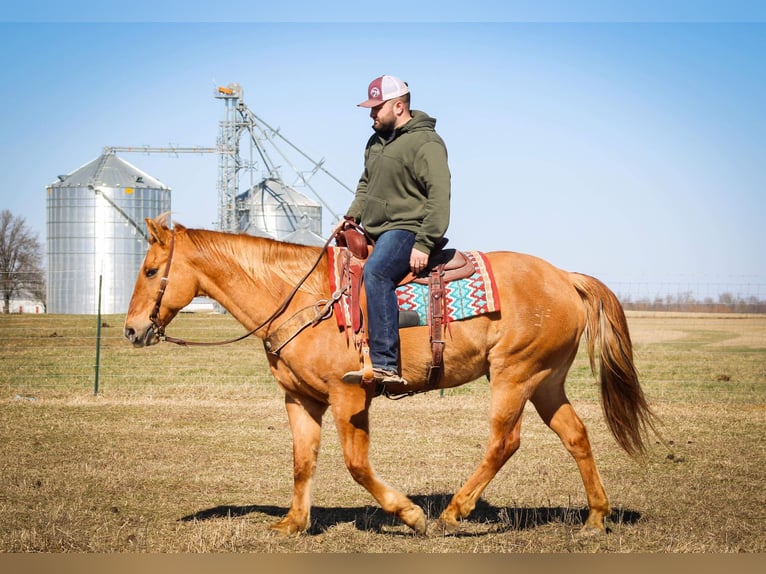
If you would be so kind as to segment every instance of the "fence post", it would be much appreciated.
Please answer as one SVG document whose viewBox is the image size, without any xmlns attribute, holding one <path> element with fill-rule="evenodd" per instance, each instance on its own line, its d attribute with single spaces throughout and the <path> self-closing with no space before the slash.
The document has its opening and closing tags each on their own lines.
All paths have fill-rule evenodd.
<svg viewBox="0 0 766 574">
<path fill-rule="evenodd" d="M 99 275 L 99 282 L 98 296 L 97 329 L 96 355 L 95 368 L 94 396 L 98 396 L 99 386 L 99 375 L 100 355 L 101 333 L 101 304 L 102 282 L 102 275 Z"/>
</svg>

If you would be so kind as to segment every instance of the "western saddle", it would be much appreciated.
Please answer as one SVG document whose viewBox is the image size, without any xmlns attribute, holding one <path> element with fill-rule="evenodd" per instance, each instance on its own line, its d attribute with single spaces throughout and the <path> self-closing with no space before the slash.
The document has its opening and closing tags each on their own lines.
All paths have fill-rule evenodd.
<svg viewBox="0 0 766 574">
<path fill-rule="evenodd" d="M 444 373 L 443 354 L 445 346 L 444 331 L 448 324 L 445 294 L 445 286 L 448 282 L 469 277 L 475 273 L 474 264 L 459 250 L 444 248 L 447 242 L 446 237 L 430 255 L 428 264 L 424 270 L 417 275 L 410 273 L 399 284 L 400 286 L 412 282 L 428 286 L 428 316 L 429 334 L 432 354 L 431 361 L 427 366 L 427 382 L 424 391 L 431 390 L 437 386 Z M 362 270 L 371 250 L 374 246 L 374 242 L 358 224 L 347 220 L 339 229 L 335 235 L 336 245 L 347 248 L 346 255 L 342 260 L 343 269 L 342 273 L 343 281 L 347 290 L 353 333 L 361 333 L 361 342 L 363 370 L 371 374 L 372 367 L 369 361 L 369 354 L 364 317 Z M 420 325 L 419 315 L 414 311 L 399 311 L 399 329 Z"/>
</svg>

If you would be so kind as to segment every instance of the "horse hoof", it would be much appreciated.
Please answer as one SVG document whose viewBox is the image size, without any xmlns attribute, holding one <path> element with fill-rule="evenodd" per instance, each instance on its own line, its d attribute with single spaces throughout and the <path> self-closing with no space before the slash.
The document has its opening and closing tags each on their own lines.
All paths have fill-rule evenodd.
<svg viewBox="0 0 766 574">
<path fill-rule="evenodd" d="M 425 536 L 429 526 L 426 523 L 426 515 L 422 508 L 413 504 L 409 509 L 401 514 L 400 518 L 404 523 L 415 531 L 415 533 L 421 536 Z"/>
<path fill-rule="evenodd" d="M 281 535 L 286 536 L 297 535 L 303 532 L 306 528 L 301 528 L 293 521 L 286 518 L 271 525 L 270 529 Z"/>
<path fill-rule="evenodd" d="M 447 535 L 455 532 L 460 529 L 460 525 L 458 521 L 454 517 L 450 516 L 446 516 L 443 514 L 438 518 L 438 523 L 441 528 L 444 535 Z"/>
</svg>

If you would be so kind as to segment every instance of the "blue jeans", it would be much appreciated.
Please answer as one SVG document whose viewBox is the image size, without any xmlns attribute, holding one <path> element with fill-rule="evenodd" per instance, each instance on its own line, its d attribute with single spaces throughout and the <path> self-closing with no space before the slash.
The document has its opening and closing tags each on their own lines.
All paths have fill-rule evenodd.
<svg viewBox="0 0 766 574">
<path fill-rule="evenodd" d="M 398 304 L 395 290 L 398 284 L 410 270 L 410 254 L 415 242 L 415 233 L 403 230 L 388 230 L 376 239 L 374 248 L 364 267 L 363 277 L 367 298 L 368 331 L 371 361 L 374 367 L 392 371 L 399 373 L 399 341 Z"/>
</svg>

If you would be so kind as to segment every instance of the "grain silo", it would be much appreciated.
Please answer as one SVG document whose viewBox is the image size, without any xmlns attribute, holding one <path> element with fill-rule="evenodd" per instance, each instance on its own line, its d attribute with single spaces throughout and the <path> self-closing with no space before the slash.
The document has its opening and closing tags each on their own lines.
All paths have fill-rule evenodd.
<svg viewBox="0 0 766 574">
<path fill-rule="evenodd" d="M 285 241 L 322 245 L 324 241 L 319 234 L 321 230 L 322 209 L 321 205 L 276 179 L 266 179 L 236 197 L 237 224 L 240 231 L 254 235 L 265 236 Z"/>
<path fill-rule="evenodd" d="M 98 311 L 99 284 L 101 284 L 101 313 L 126 313 L 138 271 L 147 250 L 145 217 L 152 218 L 171 210 L 171 190 L 164 184 L 112 153 L 106 153 L 67 175 L 62 175 L 47 188 L 47 308 L 49 313 L 94 314 Z"/>
</svg>

